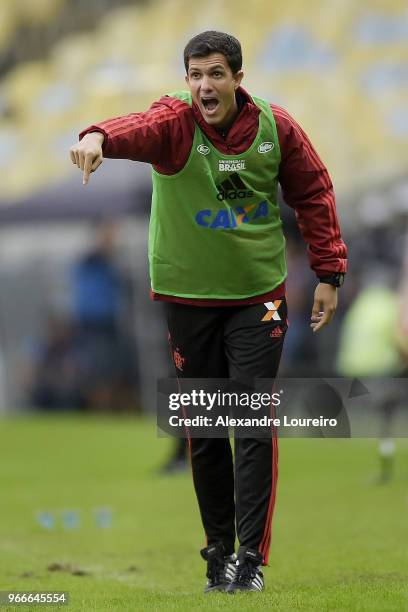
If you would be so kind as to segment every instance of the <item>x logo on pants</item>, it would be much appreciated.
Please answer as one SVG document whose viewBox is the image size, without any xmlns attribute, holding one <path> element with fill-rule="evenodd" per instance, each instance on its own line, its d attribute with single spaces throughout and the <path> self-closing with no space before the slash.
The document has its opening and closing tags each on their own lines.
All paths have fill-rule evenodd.
<svg viewBox="0 0 408 612">
<path fill-rule="evenodd" d="M 276 301 L 264 303 L 264 305 L 267 309 L 268 311 L 261 320 L 262 321 L 269 321 L 272 319 L 276 321 L 280 321 L 282 319 L 281 318 L 278 312 L 279 307 L 282 302 L 282 300 L 274 300 Z"/>
</svg>

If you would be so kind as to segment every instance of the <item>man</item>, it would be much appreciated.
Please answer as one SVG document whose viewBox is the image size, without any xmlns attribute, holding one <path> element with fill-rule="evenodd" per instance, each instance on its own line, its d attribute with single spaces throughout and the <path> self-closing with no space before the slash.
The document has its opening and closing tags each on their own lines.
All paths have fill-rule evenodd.
<svg viewBox="0 0 408 612">
<path fill-rule="evenodd" d="M 129 340 L 122 331 L 130 308 L 131 284 L 125 271 L 121 269 L 116 256 L 117 229 L 114 221 L 105 218 L 95 226 L 92 244 L 73 265 L 69 272 L 72 295 L 72 312 L 82 359 L 82 382 L 84 407 L 89 410 L 98 411 L 112 411 L 130 404 L 136 381 L 136 369 Z"/>
<path fill-rule="evenodd" d="M 153 165 L 153 194 L 149 246 L 152 298 L 167 302 L 170 339 L 178 377 L 229 378 L 247 383 L 256 379 L 273 379 L 277 373 L 286 327 L 285 279 L 286 275 L 285 246 L 277 202 L 277 186 L 280 181 L 287 203 L 295 208 L 301 232 L 308 246 L 311 265 L 320 280 L 315 292 L 311 321 L 314 333 L 330 322 L 337 305 L 337 290 L 346 268 L 346 248 L 340 237 L 331 179 L 304 132 L 282 108 L 250 96 L 240 85 L 243 77 L 240 41 L 227 34 L 211 31 L 196 35 L 183 50 L 189 92 L 179 92 L 163 97 L 146 111 L 92 125 L 80 135 L 80 143 L 71 148 L 71 159 L 83 172 L 83 184 L 87 184 L 91 172 L 97 170 L 104 156 L 148 162 Z M 261 566 L 268 563 L 277 474 L 277 444 L 275 436 L 267 439 L 236 438 L 235 446 L 235 475 L 229 438 L 189 438 L 194 483 L 208 545 L 200 552 L 207 561 L 207 591 L 259 591 L 264 588 Z M 236 565 L 234 553 L 236 531 L 240 545 Z"/>
</svg>

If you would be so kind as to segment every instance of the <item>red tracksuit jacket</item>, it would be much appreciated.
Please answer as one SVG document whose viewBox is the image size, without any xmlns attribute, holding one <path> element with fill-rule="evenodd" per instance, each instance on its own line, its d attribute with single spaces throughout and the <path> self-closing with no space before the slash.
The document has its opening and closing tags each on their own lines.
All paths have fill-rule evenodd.
<svg viewBox="0 0 408 612">
<path fill-rule="evenodd" d="M 188 159 L 193 141 L 194 132 L 196 123 L 218 150 L 227 155 L 239 155 L 249 148 L 257 134 L 259 110 L 248 93 L 240 86 L 237 95 L 240 111 L 226 135 L 206 123 L 195 103 L 192 107 L 179 99 L 165 96 L 154 102 L 147 111 L 107 120 L 89 127 L 80 134 L 81 139 L 86 133 L 97 131 L 104 134 L 103 152 L 105 157 L 128 159 L 152 164 L 159 173 L 170 175 L 181 170 Z M 270 104 L 275 119 L 281 152 L 281 160 L 278 177 L 285 202 L 294 209 L 301 234 L 308 247 L 310 265 L 318 277 L 333 272 L 346 272 L 347 249 L 341 237 L 336 211 L 333 187 L 328 171 L 316 152 L 306 134 L 291 116 L 281 107 Z M 285 291 L 283 284 L 271 292 L 242 300 L 208 300 L 188 299 L 157 294 L 152 294 L 152 298 L 198 305 L 227 305 L 259 303 L 282 297 Z"/>
</svg>

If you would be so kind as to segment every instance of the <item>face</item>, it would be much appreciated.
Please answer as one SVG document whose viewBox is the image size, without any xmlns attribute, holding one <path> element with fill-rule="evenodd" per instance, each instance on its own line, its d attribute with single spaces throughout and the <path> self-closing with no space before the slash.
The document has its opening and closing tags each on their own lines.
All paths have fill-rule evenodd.
<svg viewBox="0 0 408 612">
<path fill-rule="evenodd" d="M 209 124 L 220 128 L 228 126 L 233 120 L 237 112 L 235 93 L 241 82 L 243 75 L 242 69 L 235 74 L 233 74 L 224 55 L 220 53 L 214 53 L 201 58 L 190 58 L 188 72 L 186 76 L 186 82 L 191 92 L 193 100 L 198 106 L 205 120 Z"/>
</svg>

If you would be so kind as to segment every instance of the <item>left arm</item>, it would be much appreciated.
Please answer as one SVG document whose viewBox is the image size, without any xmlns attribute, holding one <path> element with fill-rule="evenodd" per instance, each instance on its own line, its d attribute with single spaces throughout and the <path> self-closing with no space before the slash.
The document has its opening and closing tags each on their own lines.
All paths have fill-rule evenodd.
<svg viewBox="0 0 408 612">
<path fill-rule="evenodd" d="M 336 211 L 333 185 L 327 170 L 304 131 L 283 108 L 272 105 L 272 110 L 276 121 L 281 151 L 281 161 L 279 173 L 279 181 L 281 185 L 285 202 L 294 209 L 301 234 L 308 247 L 308 253 L 311 267 L 319 279 L 335 272 L 345 273 L 347 265 L 347 249 L 342 239 Z M 314 333 L 330 322 L 337 307 L 337 288 L 329 284 L 319 283 L 315 292 L 311 321 L 311 326 Z"/>
</svg>

